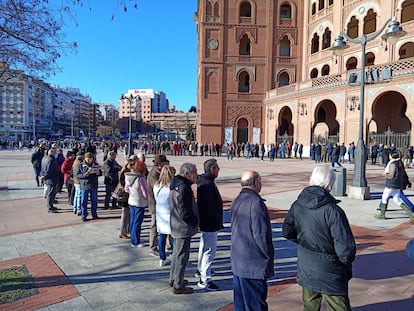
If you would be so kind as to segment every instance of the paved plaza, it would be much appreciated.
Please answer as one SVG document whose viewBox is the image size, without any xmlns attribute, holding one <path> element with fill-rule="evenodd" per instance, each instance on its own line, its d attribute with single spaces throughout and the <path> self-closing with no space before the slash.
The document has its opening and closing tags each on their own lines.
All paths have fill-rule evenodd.
<svg viewBox="0 0 414 311">
<path fill-rule="evenodd" d="M 240 191 L 240 178 L 242 171 L 249 169 L 258 171 L 262 175 L 263 187 L 261 194 L 265 199 L 271 214 L 275 252 L 275 275 L 269 282 L 268 304 L 270 310 L 302 310 L 301 289 L 296 283 L 296 245 L 281 237 L 281 225 L 288 210 L 300 191 L 307 185 L 311 171 L 315 165 L 311 160 L 277 159 L 273 162 L 239 158 L 229 161 L 224 157 L 217 158 L 221 169 L 216 181 L 225 202 L 225 227 L 219 234 L 217 257 L 213 265 L 215 283 L 220 287 L 221 291 L 208 291 L 197 287 L 195 277 L 199 235 L 193 237 L 189 264 L 186 270 L 186 278 L 195 290 L 193 295 L 173 295 L 168 285 L 169 267 L 159 267 L 159 258 L 149 255 L 149 248 L 131 248 L 128 240 L 119 239 L 120 210 L 103 210 L 104 189 L 102 177 L 99 195 L 98 215 L 101 219 L 83 223 L 68 204 L 66 192 L 58 194 L 60 214 L 48 214 L 43 197 L 43 190 L 35 186 L 29 151 L 12 151 L 0 150 L 0 269 L 22 263 L 34 277 L 39 294 L 12 303 L 0 305 L 0 310 L 215 310 L 232 310 L 232 276 L 230 262 L 230 204 Z M 391 201 L 386 221 L 374 218 L 384 184 L 383 167 L 367 164 L 367 177 L 372 199 L 363 201 L 337 196 L 350 221 L 357 243 L 357 257 L 353 267 L 354 277 L 350 282 L 350 297 L 353 310 L 412 310 L 414 302 L 414 263 L 406 257 L 405 244 L 414 237 L 414 225 L 408 224 L 408 216 Z M 204 157 L 176 156 L 166 155 L 176 169 L 184 162 L 196 163 L 200 174 L 203 170 Z M 143 228 L 143 240 L 148 241 L 149 217 L 145 217 Z M 347 184 L 352 184 L 353 164 L 345 164 L 347 171 Z M 147 164 L 151 168 L 153 156 L 148 155 Z M 408 169 L 408 174 L 414 181 L 414 169 Z M 414 198 L 414 191 L 407 190 L 408 197 Z M 97 159 L 102 163 L 102 152 Z M 117 160 L 123 162 L 123 154 Z"/>
</svg>

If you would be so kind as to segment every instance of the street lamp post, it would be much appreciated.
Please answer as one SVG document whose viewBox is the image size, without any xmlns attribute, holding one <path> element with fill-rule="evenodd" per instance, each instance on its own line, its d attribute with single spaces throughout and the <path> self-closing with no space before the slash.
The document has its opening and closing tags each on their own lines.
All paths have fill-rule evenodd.
<svg viewBox="0 0 414 311">
<path fill-rule="evenodd" d="M 129 104 L 129 129 L 128 148 L 128 157 L 129 157 L 134 154 L 133 142 L 132 135 L 132 115 L 131 117 L 132 112 L 132 108 L 131 108 L 133 100 L 134 101 L 138 101 L 140 100 L 140 96 L 138 95 L 135 96 L 131 94 L 128 96 L 122 94 L 120 98 L 122 100 L 127 100 Z"/>
<path fill-rule="evenodd" d="M 363 34 L 360 39 L 355 39 L 350 37 L 344 32 L 340 33 L 330 48 L 336 56 L 341 56 L 346 48 L 349 48 L 344 39 L 344 36 L 349 42 L 361 44 L 361 60 L 360 83 L 360 105 L 359 128 L 358 140 L 355 152 L 354 173 L 352 185 L 349 189 L 348 197 L 360 199 L 369 199 L 369 187 L 367 186 L 366 173 L 367 150 L 363 140 L 364 128 L 364 113 L 365 109 L 364 105 L 365 99 L 365 62 L 366 44 L 379 36 L 388 24 L 389 29 L 382 35 L 382 39 L 387 40 L 393 45 L 398 41 L 400 37 L 404 36 L 406 32 L 402 30 L 398 21 L 393 16 L 376 32 L 370 35 Z"/>
</svg>

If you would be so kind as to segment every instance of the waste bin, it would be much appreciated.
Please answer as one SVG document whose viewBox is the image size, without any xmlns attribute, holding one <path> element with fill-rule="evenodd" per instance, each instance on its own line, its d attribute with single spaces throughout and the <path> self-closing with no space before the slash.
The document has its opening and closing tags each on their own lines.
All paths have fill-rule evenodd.
<svg viewBox="0 0 414 311">
<path fill-rule="evenodd" d="M 336 177 L 336 178 L 335 182 L 331 191 L 331 194 L 335 196 L 345 196 L 346 192 L 346 168 L 342 167 L 343 168 L 336 168 L 334 169 Z"/>
</svg>

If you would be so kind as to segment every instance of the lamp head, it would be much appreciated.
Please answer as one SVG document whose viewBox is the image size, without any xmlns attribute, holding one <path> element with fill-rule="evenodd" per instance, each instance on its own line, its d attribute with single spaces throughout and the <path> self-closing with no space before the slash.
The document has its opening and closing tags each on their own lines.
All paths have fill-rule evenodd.
<svg viewBox="0 0 414 311">
<path fill-rule="evenodd" d="M 387 30 L 383 36 L 382 34 L 382 39 L 387 40 L 390 44 L 394 45 L 399 39 L 407 33 L 408 32 L 404 31 L 394 16 L 392 20 L 389 25 Z"/>
<path fill-rule="evenodd" d="M 341 34 L 339 34 L 335 39 L 335 40 L 329 50 L 331 50 L 335 55 L 340 56 L 342 55 L 345 49 L 349 48 L 349 47 Z"/>
</svg>

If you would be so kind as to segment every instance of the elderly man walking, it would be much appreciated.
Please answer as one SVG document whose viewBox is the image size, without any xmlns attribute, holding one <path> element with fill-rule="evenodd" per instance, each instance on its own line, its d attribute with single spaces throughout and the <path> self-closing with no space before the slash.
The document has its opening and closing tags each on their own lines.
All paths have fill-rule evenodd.
<svg viewBox="0 0 414 311">
<path fill-rule="evenodd" d="M 58 189 L 59 185 L 60 177 L 60 170 L 57 162 L 55 157 L 57 150 L 53 148 L 48 151 L 47 157 L 42 163 L 41 174 L 41 178 L 45 187 L 45 192 L 46 204 L 48 209 L 48 213 L 57 213 L 57 208 L 53 206 Z"/>
</svg>

